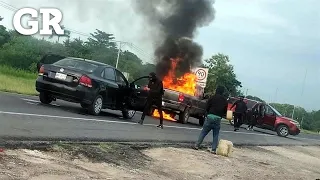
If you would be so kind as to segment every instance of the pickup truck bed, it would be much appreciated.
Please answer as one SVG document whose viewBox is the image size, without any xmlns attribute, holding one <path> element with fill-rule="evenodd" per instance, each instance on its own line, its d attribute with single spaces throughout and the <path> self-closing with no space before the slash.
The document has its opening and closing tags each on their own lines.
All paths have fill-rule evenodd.
<svg viewBox="0 0 320 180">
<path fill-rule="evenodd" d="M 207 100 L 203 100 L 197 97 L 189 95 L 176 91 L 168 89 L 165 89 L 165 90 L 162 103 L 164 112 L 165 112 L 169 114 L 173 114 L 179 115 L 179 122 L 184 123 L 182 124 L 188 123 L 189 117 L 193 117 L 199 119 L 199 124 L 202 125 L 204 120 L 204 116 L 206 103 Z"/>
</svg>

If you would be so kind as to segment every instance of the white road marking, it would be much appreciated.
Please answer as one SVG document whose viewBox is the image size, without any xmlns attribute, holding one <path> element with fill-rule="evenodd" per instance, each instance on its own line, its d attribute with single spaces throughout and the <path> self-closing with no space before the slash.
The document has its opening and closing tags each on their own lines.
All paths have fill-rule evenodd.
<svg viewBox="0 0 320 180">
<path fill-rule="evenodd" d="M 37 105 L 39 103 L 27 102 L 26 103 L 34 105 Z"/>
<path fill-rule="evenodd" d="M 34 102 L 39 103 L 41 101 L 30 99 L 21 98 L 22 100 L 30 102 Z"/>
<path fill-rule="evenodd" d="M 0 114 L 18 115 L 23 116 L 43 117 L 51 118 L 64 119 L 79 120 L 83 121 L 87 121 L 104 122 L 109 123 L 124 124 L 137 125 L 142 126 L 138 124 L 133 122 L 128 122 L 118 121 L 106 120 L 87 118 L 68 117 L 60 116 L 48 115 L 34 114 L 26 113 L 10 112 L 0 111 Z M 248 135 L 267 136 L 272 136 L 277 137 L 277 135 L 263 134 L 252 133 L 244 132 L 225 131 L 224 131 L 219 131 L 222 132 L 226 133 L 243 134 Z M 199 131 L 202 129 L 200 128 L 185 127 L 175 126 L 170 126 L 164 125 L 164 127 L 180 129 L 195 130 Z M 298 137 L 294 137 L 297 139 L 307 140 L 311 140 L 320 141 L 319 139 L 306 138 Z M 144 124 L 144 126 L 155 126 L 155 124 Z"/>
<path fill-rule="evenodd" d="M 40 104 L 41 102 L 37 100 L 30 99 L 20 98 L 23 100 L 28 102 L 25 103 L 36 105 Z M 60 105 L 52 103 L 51 105 L 55 106 L 60 107 Z M 30 102 L 34 102 L 35 103 L 30 103 Z"/>
</svg>

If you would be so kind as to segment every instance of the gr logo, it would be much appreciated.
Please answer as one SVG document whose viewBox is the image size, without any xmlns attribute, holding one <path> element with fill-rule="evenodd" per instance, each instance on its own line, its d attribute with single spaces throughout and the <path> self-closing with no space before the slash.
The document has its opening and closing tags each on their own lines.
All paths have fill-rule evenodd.
<svg viewBox="0 0 320 180">
<path fill-rule="evenodd" d="M 31 8 L 22 8 L 17 11 L 14 15 L 13 20 L 13 25 L 16 31 L 17 31 L 21 34 L 26 35 L 33 35 L 37 33 L 41 34 L 42 35 L 52 35 L 53 33 L 52 29 L 50 29 L 50 25 L 55 30 L 56 34 L 60 35 L 64 35 L 64 31 L 62 28 L 60 24 L 61 21 L 63 16 L 61 11 L 59 9 L 53 8 L 40 8 L 38 14 L 38 10 Z M 31 15 L 31 17 L 28 21 L 27 24 L 29 28 L 24 28 L 21 24 L 21 18 L 25 15 Z M 39 32 L 39 23 L 37 19 L 35 19 L 39 17 L 39 14 L 42 15 L 41 22 L 42 20 L 42 28 Z M 50 17 L 53 16 L 53 18 Z"/>
</svg>

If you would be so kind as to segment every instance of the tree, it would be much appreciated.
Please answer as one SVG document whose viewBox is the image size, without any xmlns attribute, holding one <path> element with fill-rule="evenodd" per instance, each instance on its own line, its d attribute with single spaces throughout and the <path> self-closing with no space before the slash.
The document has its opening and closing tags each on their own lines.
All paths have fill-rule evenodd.
<svg viewBox="0 0 320 180">
<path fill-rule="evenodd" d="M 51 39 L 55 36 L 57 36 L 58 40 L 56 41 L 59 42 L 61 36 L 62 37 L 67 37 L 69 40 L 71 33 L 72 32 L 68 30 L 65 28 L 66 27 L 62 25 L 61 27 L 64 31 L 64 34 L 62 35 L 56 33 L 54 29 L 53 32 L 53 34 L 48 37 Z"/>
<path fill-rule="evenodd" d="M 236 96 L 240 95 L 241 93 L 238 89 L 238 87 L 242 87 L 241 82 L 237 79 L 233 69 L 233 67 L 230 63 L 229 57 L 226 55 L 219 53 L 215 55 L 214 55 L 209 59 L 205 60 L 205 62 L 204 67 L 209 68 L 209 72 L 207 81 L 207 85 L 205 89 L 206 93 L 213 93 L 218 85 L 224 86 L 227 90 L 229 95 Z"/>
<path fill-rule="evenodd" d="M 4 18 L 0 16 L 0 20 L 1 22 Z"/>
</svg>

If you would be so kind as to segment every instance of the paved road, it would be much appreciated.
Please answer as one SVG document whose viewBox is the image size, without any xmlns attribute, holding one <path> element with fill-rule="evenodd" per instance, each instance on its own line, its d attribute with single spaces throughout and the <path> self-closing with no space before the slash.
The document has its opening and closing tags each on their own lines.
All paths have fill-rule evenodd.
<svg viewBox="0 0 320 180">
<path fill-rule="evenodd" d="M 57 101 L 50 105 L 39 104 L 38 97 L 17 95 L 5 93 L 0 93 L 0 139 L 12 139 L 53 140 L 76 140 L 120 141 L 165 141 L 170 142 L 174 141 L 185 142 L 192 142 L 196 140 L 202 128 L 197 124 L 197 120 L 193 120 L 194 124 L 187 124 L 185 125 L 169 121 L 164 122 L 164 129 L 157 129 L 158 119 L 147 117 L 143 126 L 136 124 L 142 113 L 138 112 L 133 119 L 128 121 L 121 118 L 120 113 L 115 111 L 105 111 L 99 116 L 95 116 L 87 115 L 85 111 L 80 108 L 80 105 L 61 101 Z M 263 130 L 247 131 L 243 129 L 239 132 L 234 132 L 231 126 L 224 122 L 221 127 L 221 133 L 220 138 L 230 140 L 236 144 L 261 145 L 320 145 L 320 136 L 314 135 L 308 135 L 290 136 L 286 138 L 278 137 L 274 132 Z M 211 134 L 204 141 L 212 141 Z"/>
</svg>

